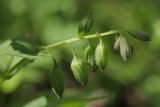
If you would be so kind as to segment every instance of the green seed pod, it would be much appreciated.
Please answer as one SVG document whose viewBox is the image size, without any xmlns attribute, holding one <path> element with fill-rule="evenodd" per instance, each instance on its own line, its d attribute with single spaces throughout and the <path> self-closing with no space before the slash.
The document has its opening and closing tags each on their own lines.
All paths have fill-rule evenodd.
<svg viewBox="0 0 160 107">
<path fill-rule="evenodd" d="M 93 72 L 96 72 L 98 70 L 98 66 L 96 65 L 95 58 L 95 47 L 90 44 L 90 45 L 86 47 L 85 51 L 85 55 L 86 61 L 92 69 Z"/>
<path fill-rule="evenodd" d="M 108 53 L 108 49 L 107 48 L 103 42 L 101 38 L 100 37 L 100 42 L 97 46 L 95 52 L 95 59 L 96 63 L 101 69 L 105 69 L 106 65 L 107 67 Z"/>
<path fill-rule="evenodd" d="M 82 59 L 78 58 L 76 58 L 75 54 L 71 63 L 71 69 L 75 78 L 83 85 L 87 85 L 88 81 L 88 77 L 87 73 L 88 69 L 87 65 Z"/>
</svg>

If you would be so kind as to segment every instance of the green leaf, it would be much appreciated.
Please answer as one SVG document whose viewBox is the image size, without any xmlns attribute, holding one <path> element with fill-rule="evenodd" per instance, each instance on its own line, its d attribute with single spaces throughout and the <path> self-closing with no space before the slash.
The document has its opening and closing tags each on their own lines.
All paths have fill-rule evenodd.
<svg viewBox="0 0 160 107">
<path fill-rule="evenodd" d="M 22 68 L 26 67 L 26 66 L 34 61 L 34 59 L 22 58 L 24 59 L 22 59 L 10 69 L 8 70 L 10 71 L 6 71 L 7 73 L 6 72 L 4 78 L 7 79 L 9 79 L 19 72 Z"/>
<path fill-rule="evenodd" d="M 82 59 L 78 58 L 76 58 L 75 54 L 71 63 L 71 69 L 75 78 L 83 85 L 87 85 L 88 81 L 88 77 L 87 73 L 88 69 L 87 65 Z"/>
<path fill-rule="evenodd" d="M 80 38 L 88 34 L 90 31 L 93 25 L 93 14 L 91 13 L 84 18 L 86 19 L 84 19 L 79 23 L 78 30 L 78 37 L 80 37 Z"/>
<path fill-rule="evenodd" d="M 64 74 L 60 67 L 58 65 L 55 59 L 53 58 L 54 65 L 51 77 L 52 79 L 51 78 L 52 84 L 52 89 L 53 91 L 56 95 L 58 99 L 61 98 L 62 98 L 64 90 Z"/>
<path fill-rule="evenodd" d="M 133 31 L 128 31 L 129 34 L 133 37 L 139 40 L 144 41 L 151 41 L 151 36 L 147 33 L 142 31 L 132 30 Z"/>
<path fill-rule="evenodd" d="M 86 47 L 85 51 L 85 55 L 86 61 L 90 66 L 91 67 L 93 72 L 96 72 L 98 70 L 98 66 L 96 65 L 95 58 L 95 47 L 90 44 L 90 45 Z"/>
<path fill-rule="evenodd" d="M 27 42 L 23 41 L 12 41 L 11 46 L 12 46 L 14 50 L 18 51 L 24 54 L 36 56 L 34 55 L 37 55 L 39 51 L 39 48 Z"/>
<path fill-rule="evenodd" d="M 101 69 L 105 69 L 107 65 L 108 59 L 108 49 L 106 45 L 104 43 L 101 37 L 100 36 L 99 34 L 100 41 L 96 48 L 95 53 L 95 59 L 96 63 Z"/>
</svg>

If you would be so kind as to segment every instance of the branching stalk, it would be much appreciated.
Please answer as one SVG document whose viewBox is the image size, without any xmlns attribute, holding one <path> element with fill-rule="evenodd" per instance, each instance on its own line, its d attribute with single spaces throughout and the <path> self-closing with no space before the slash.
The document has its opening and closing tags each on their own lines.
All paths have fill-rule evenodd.
<svg viewBox="0 0 160 107">
<path fill-rule="evenodd" d="M 93 34 L 91 35 L 84 36 L 81 38 L 75 37 L 62 41 L 51 44 L 43 47 L 43 48 L 48 49 L 53 48 L 66 44 L 78 41 L 84 39 L 90 39 L 97 38 L 99 37 L 95 34 Z M 100 36 L 103 36 L 101 37 L 106 36 L 107 36 L 118 33 L 120 31 L 118 30 L 113 30 L 111 31 L 105 32 L 100 34 Z"/>
</svg>

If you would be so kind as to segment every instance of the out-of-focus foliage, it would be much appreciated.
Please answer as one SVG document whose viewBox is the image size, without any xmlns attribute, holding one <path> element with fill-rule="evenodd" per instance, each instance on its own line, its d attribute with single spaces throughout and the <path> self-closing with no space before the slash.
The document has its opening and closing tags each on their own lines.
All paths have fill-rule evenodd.
<svg viewBox="0 0 160 107">
<path fill-rule="evenodd" d="M 46 97 L 42 96 L 43 97 L 40 97 L 36 99 L 35 99 L 27 104 L 22 107 L 46 107 L 47 105 L 47 101 Z"/>
<path fill-rule="evenodd" d="M 106 44 L 110 47 L 109 50 L 110 54 L 107 67 L 103 72 L 93 73 L 89 72 L 89 82 L 87 87 L 83 87 L 76 82 L 71 72 L 70 65 L 72 57 L 72 53 L 69 51 L 68 47 L 64 46 L 57 48 L 53 51 L 58 63 L 65 74 L 66 88 L 63 99 L 59 101 L 56 100 L 56 96 L 51 92 L 51 85 L 49 71 L 52 71 L 53 62 L 51 58 L 41 55 L 41 58 L 37 57 L 33 64 L 26 66 L 10 79 L 3 81 L 0 77 L 0 107 L 22 107 L 28 104 L 33 104 L 36 99 L 43 96 L 39 103 L 48 107 L 80 107 L 84 106 L 89 107 L 104 107 L 102 106 L 111 107 L 159 107 L 160 93 L 160 75 L 159 71 L 160 63 L 160 13 L 159 0 L 65 0 L 0 0 L 0 76 L 4 73 L 9 66 L 13 66 L 22 59 L 21 55 L 15 56 L 15 53 L 10 46 L 10 39 L 21 38 L 25 38 L 27 34 L 31 40 L 36 41 L 36 44 L 44 45 L 67 39 L 76 36 L 78 31 L 77 27 L 79 22 L 88 12 L 93 11 L 94 15 L 94 25 L 93 30 L 96 31 L 103 32 L 115 29 L 120 29 L 125 30 L 136 29 L 148 32 L 152 35 L 152 39 L 149 44 L 138 41 L 126 34 L 127 39 L 134 48 L 134 53 L 127 62 L 122 61 L 118 52 L 114 50 L 113 51 L 114 37 L 111 36 L 106 38 Z M 74 49 L 83 50 L 88 43 L 87 41 L 81 41 L 71 44 Z M 95 100 L 99 96 L 103 96 L 106 95 L 108 96 L 100 100 Z M 85 53 L 82 51 L 78 51 L 78 56 Z M 98 43 L 97 39 L 92 43 Z M 14 55 L 14 63 L 12 61 Z"/>
</svg>

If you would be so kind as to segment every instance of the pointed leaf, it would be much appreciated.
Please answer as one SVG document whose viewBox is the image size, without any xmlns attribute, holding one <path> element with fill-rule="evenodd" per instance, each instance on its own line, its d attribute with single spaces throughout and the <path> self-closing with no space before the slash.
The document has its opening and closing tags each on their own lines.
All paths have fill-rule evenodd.
<svg viewBox="0 0 160 107">
<path fill-rule="evenodd" d="M 34 61 L 34 59 L 22 58 L 24 59 L 22 59 L 15 65 L 10 69 L 9 70 L 9 74 L 7 74 L 3 77 L 6 79 L 10 79 L 11 78 L 19 72 L 22 68 L 26 67 L 26 66 Z"/>
<path fill-rule="evenodd" d="M 82 20 L 79 24 L 78 29 L 78 37 L 82 37 L 88 34 L 90 31 L 93 25 L 93 14 L 91 13 L 87 16 L 86 17 L 86 18 Z"/>
<path fill-rule="evenodd" d="M 27 42 L 21 41 L 12 41 L 11 46 L 12 46 L 14 50 L 18 51 L 24 54 L 36 56 L 34 55 L 37 55 L 39 51 L 38 47 L 35 46 Z"/>
<path fill-rule="evenodd" d="M 133 37 L 142 41 L 151 41 L 151 36 L 147 33 L 142 31 L 132 30 L 133 31 L 128 31 L 129 34 Z"/>
<path fill-rule="evenodd" d="M 83 85 L 87 85 L 88 81 L 88 74 L 87 76 L 88 69 L 87 65 L 82 59 L 78 58 L 75 57 L 77 56 L 74 56 L 72 62 L 71 63 L 71 67 L 74 77 Z"/>
<path fill-rule="evenodd" d="M 61 98 L 62 98 L 64 90 L 64 74 L 62 70 L 61 70 L 57 64 L 57 63 L 53 57 L 54 66 L 53 69 L 52 73 L 51 77 L 52 75 L 52 81 L 51 79 L 52 83 L 52 89 L 53 91 L 56 95 L 58 99 Z"/>
</svg>

